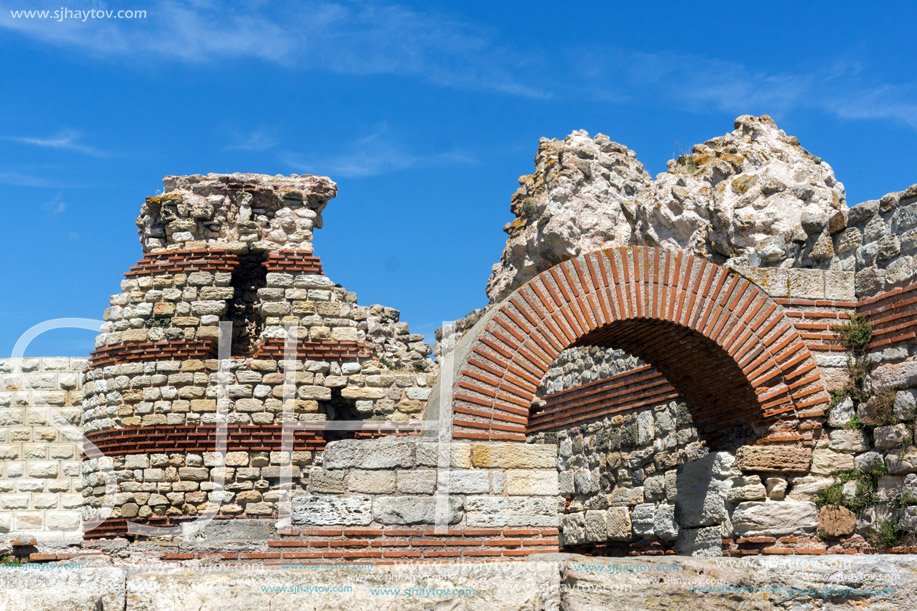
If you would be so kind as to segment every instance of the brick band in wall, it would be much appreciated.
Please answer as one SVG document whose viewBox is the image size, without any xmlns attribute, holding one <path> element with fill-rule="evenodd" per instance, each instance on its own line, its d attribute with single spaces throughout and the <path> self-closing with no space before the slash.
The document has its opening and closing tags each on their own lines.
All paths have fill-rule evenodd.
<svg viewBox="0 0 917 611">
<path fill-rule="evenodd" d="M 917 283 L 903 287 L 900 287 L 860 301 L 858 313 L 866 315 L 873 328 L 873 335 L 869 347 L 872 351 L 914 342 L 917 337 Z"/>
<path fill-rule="evenodd" d="M 237 255 L 218 249 L 195 249 L 193 250 L 173 250 L 149 253 L 126 273 L 125 277 L 130 278 L 151 275 L 183 273 L 191 273 L 197 271 L 224 272 L 232 272 L 239 263 Z"/>
<path fill-rule="evenodd" d="M 95 350 L 90 353 L 89 368 L 95 368 L 118 364 L 164 360 L 207 359 L 216 357 L 216 342 L 204 340 L 174 340 L 172 341 L 124 343 Z"/>
<path fill-rule="evenodd" d="M 216 425 L 198 425 L 194 426 L 157 426 L 108 429 L 87 433 L 86 438 L 94 444 L 102 454 L 85 447 L 84 459 L 97 458 L 101 456 L 120 456 L 133 454 L 162 453 L 213 452 L 216 447 L 217 434 Z M 226 428 L 226 451 L 282 451 L 282 425 L 234 425 Z M 353 431 L 355 439 L 372 439 L 391 436 L 417 436 L 420 431 L 420 424 L 411 422 L 383 425 L 368 422 L 360 425 L 359 429 Z M 295 451 L 324 449 L 325 443 L 324 432 L 327 428 L 324 422 L 304 424 L 307 428 L 293 430 L 293 447 Z"/>
<path fill-rule="evenodd" d="M 297 350 L 296 358 L 300 360 L 326 360 L 363 359 L 372 356 L 362 343 L 346 341 L 298 341 L 296 345 Z M 280 338 L 266 339 L 253 357 L 257 359 L 267 359 L 284 360 L 284 339 Z"/>
<path fill-rule="evenodd" d="M 452 529 L 441 531 L 421 527 L 345 528 L 339 527 L 281 531 L 277 540 L 267 541 L 267 552 L 239 552 L 223 559 L 256 560 L 289 560 L 302 561 L 326 559 L 358 559 L 371 561 L 396 558 L 466 561 L 490 558 L 512 559 L 540 553 L 559 552 L 558 528 L 525 528 L 509 527 Z M 86 523 L 87 528 L 95 527 L 84 536 L 88 539 L 118 536 L 128 536 L 127 522 L 155 526 L 176 526 L 195 518 L 191 516 L 170 517 L 156 516 L 143 520 L 111 519 L 101 523 Z M 178 553 L 165 556 L 165 560 L 185 560 L 195 558 L 194 554 Z M 262 519 L 276 520 L 276 516 L 269 516 Z"/>
<path fill-rule="evenodd" d="M 102 454 L 88 448 L 84 449 L 84 459 L 98 458 L 103 454 L 107 456 L 120 456 L 133 454 L 160 453 L 212 452 L 216 449 L 217 425 L 197 425 L 193 426 L 151 426 L 100 430 L 89 433 L 85 437 L 94 444 Z M 226 437 L 227 451 L 280 451 L 282 447 L 282 425 L 234 425 L 226 427 Z M 318 425 L 313 428 L 293 431 L 293 450 L 323 450 L 325 443 L 322 427 Z"/>
<path fill-rule="evenodd" d="M 834 326 L 844 324 L 856 311 L 857 302 L 785 298 L 778 298 L 774 301 L 785 307 L 785 314 L 798 331 L 800 336 L 810 350 L 814 352 L 835 352 L 839 353 L 845 350 L 838 342 L 838 336 L 833 330 Z"/>
<path fill-rule="evenodd" d="M 544 408 L 531 416 L 527 434 L 548 430 L 555 430 L 568 427 L 580 422 L 600 418 L 613 414 L 655 405 L 680 398 L 678 391 L 657 371 L 650 366 L 643 366 L 635 369 L 549 395 L 545 399 Z"/>
<path fill-rule="evenodd" d="M 698 411 L 698 425 L 715 433 L 732 425 L 754 426 L 774 432 L 764 440 L 809 441 L 829 400 L 809 349 L 780 306 L 757 286 L 734 272 L 685 253 L 653 248 L 633 247 L 594 252 L 567 261 L 539 275 L 507 299 L 474 342 L 457 378 L 454 406 L 454 435 L 459 438 L 524 441 L 531 403 L 540 380 L 562 349 L 575 345 L 615 346 L 652 364 L 681 392 L 689 406 Z M 783 418 L 814 419 L 806 432 L 778 432 Z"/>
<path fill-rule="evenodd" d="M 279 272 L 295 274 L 312 274 L 321 275 L 323 274 L 321 262 L 318 257 L 299 251 L 286 250 L 277 252 L 269 252 L 263 264 L 268 272 Z"/>
</svg>

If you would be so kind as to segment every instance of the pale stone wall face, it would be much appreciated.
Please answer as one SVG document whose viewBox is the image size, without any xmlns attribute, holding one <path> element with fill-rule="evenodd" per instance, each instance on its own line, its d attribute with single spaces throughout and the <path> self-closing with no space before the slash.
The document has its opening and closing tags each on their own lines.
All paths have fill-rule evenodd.
<svg viewBox="0 0 917 611">
<path fill-rule="evenodd" d="M 0 532 L 34 537 L 42 541 L 78 541 L 82 538 L 81 515 L 82 499 L 80 472 L 80 406 L 82 398 L 82 371 L 88 366 L 85 358 L 43 358 L 0 359 Z"/>
</svg>

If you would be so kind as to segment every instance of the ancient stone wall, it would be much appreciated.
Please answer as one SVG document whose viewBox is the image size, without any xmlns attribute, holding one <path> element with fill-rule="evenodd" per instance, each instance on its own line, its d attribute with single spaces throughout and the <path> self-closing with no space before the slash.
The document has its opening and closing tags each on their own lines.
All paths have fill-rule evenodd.
<svg viewBox="0 0 917 611">
<path fill-rule="evenodd" d="M 422 335 L 412 334 L 395 309 L 357 304 L 357 296 L 325 277 L 311 246 L 312 230 L 321 226 L 320 212 L 337 189 L 329 179 L 310 176 L 273 177 L 247 174 L 167 177 L 165 194 L 147 199 L 137 220 L 145 255 L 121 282 L 121 293 L 113 296 L 86 373 L 83 423 L 87 437 L 99 449 L 88 454 L 84 467 L 90 516 L 97 516 L 105 495 L 103 467 L 112 469 L 118 482 L 114 514 L 92 536 L 122 532 L 126 520 L 186 519 L 201 513 L 219 496 L 222 515 L 250 518 L 276 515 L 281 459 L 292 462 L 295 488 L 308 486 L 307 466 L 317 461 L 327 439 L 382 435 L 374 420 L 405 422 L 405 431 L 414 432 L 436 372 Z M 283 451 L 281 432 L 285 421 L 297 423 L 292 454 Z M 214 453 L 218 429 L 225 422 L 228 453 L 224 464 Z M 221 374 L 218 356 L 222 324 L 228 329 L 223 337 L 230 358 Z M 328 431 L 327 421 L 366 421 L 366 425 Z M 289 369 L 284 362 L 286 342 L 296 343 Z M 293 390 L 285 397 L 285 383 Z"/>
<path fill-rule="evenodd" d="M 80 473 L 80 428 L 81 376 L 87 362 L 84 358 L 44 358 L 0 359 L 0 533 L 10 533 L 21 536 L 33 536 L 42 541 L 79 541 L 82 535 L 81 521 L 82 487 Z"/>
</svg>

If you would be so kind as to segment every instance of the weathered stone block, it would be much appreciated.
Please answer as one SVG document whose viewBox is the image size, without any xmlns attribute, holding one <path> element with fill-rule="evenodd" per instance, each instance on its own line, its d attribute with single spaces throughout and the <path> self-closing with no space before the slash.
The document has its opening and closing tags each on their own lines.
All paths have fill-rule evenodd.
<svg viewBox="0 0 917 611">
<path fill-rule="evenodd" d="M 606 512 L 599 510 L 589 510 L 585 512 L 585 520 L 584 524 L 585 530 L 585 541 L 591 543 L 604 543 L 607 538 Z M 584 514 L 575 514 L 579 516 Z"/>
<path fill-rule="evenodd" d="M 873 432 L 874 444 L 877 449 L 888 449 L 895 448 L 903 444 L 911 436 L 908 425 L 903 424 L 899 424 L 888 426 L 882 426 L 875 428 Z"/>
<path fill-rule="evenodd" d="M 412 494 L 433 494 L 436 488 L 437 478 L 437 471 L 430 469 L 415 469 L 411 470 L 397 471 L 397 476 L 396 487 L 398 492 Z"/>
<path fill-rule="evenodd" d="M 853 533 L 856 527 L 856 514 L 844 507 L 831 505 L 821 507 L 818 512 L 818 530 L 830 537 L 837 537 L 849 535 Z"/>
<path fill-rule="evenodd" d="M 361 496 L 340 497 L 318 496 L 294 497 L 291 502 L 292 512 L 292 523 L 299 525 L 308 525 L 329 526 L 334 525 L 357 526 L 371 524 L 373 517 L 371 497 Z"/>
<path fill-rule="evenodd" d="M 442 497 L 395 496 L 393 497 L 376 497 L 373 502 L 373 518 L 382 524 L 397 525 L 428 524 L 444 523 L 449 524 L 455 524 L 461 521 L 463 513 L 463 504 L 462 499 L 454 496 Z"/>
<path fill-rule="evenodd" d="M 585 512 L 578 512 L 562 516 L 560 529 L 563 545 L 580 545 L 586 542 L 586 533 Z"/>
<path fill-rule="evenodd" d="M 812 451 L 812 460 L 810 472 L 815 475 L 828 475 L 844 471 L 850 470 L 854 468 L 854 459 L 852 455 L 839 453 L 829 449 Z"/>
<path fill-rule="evenodd" d="M 656 508 L 653 524 L 653 530 L 656 537 L 665 540 L 676 540 L 679 532 L 679 527 L 675 518 L 675 505 L 663 504 Z"/>
<path fill-rule="evenodd" d="M 439 453 L 444 451 L 445 461 L 451 468 L 467 469 L 471 468 L 471 443 L 453 442 L 446 444 L 442 444 L 442 451 L 441 444 L 430 442 L 419 442 L 416 448 L 416 459 L 419 466 L 439 467 Z"/>
<path fill-rule="evenodd" d="M 442 493 L 448 492 L 450 494 L 488 494 L 490 491 L 490 472 L 483 470 L 450 470 L 439 473 L 438 487 L 438 491 Z"/>
<path fill-rule="evenodd" d="M 708 527 L 688 529 L 682 528 L 678 535 L 675 546 L 676 550 L 679 554 L 697 557 L 720 557 L 722 553 L 722 546 L 723 530 L 721 526 L 717 525 Z"/>
<path fill-rule="evenodd" d="M 803 473 L 808 471 L 812 452 L 809 448 L 790 446 L 741 446 L 736 453 L 736 465 L 740 470 L 748 472 L 760 471 L 765 472 L 796 472 Z"/>
<path fill-rule="evenodd" d="M 631 524 L 630 513 L 627 507 L 611 507 L 605 512 L 607 533 L 610 540 L 624 542 L 633 540 L 632 522 Z"/>
<path fill-rule="evenodd" d="M 415 463 L 415 442 L 389 438 L 385 438 L 377 440 L 346 440 L 330 442 L 326 447 L 324 455 L 324 466 L 328 469 L 356 468 L 365 469 L 387 469 L 413 467 Z"/>
<path fill-rule="evenodd" d="M 473 527 L 508 526 L 555 527 L 559 526 L 559 518 L 561 511 L 559 501 L 553 498 L 545 497 L 468 497 L 465 504 L 467 526 Z"/>
<path fill-rule="evenodd" d="M 748 536 L 770 536 L 807 535 L 815 533 L 818 523 L 815 504 L 810 502 L 784 501 L 772 502 L 745 502 L 738 505 L 732 516 L 734 534 Z"/>
<path fill-rule="evenodd" d="M 547 444 L 502 443 L 491 442 L 489 443 L 476 443 L 472 444 L 471 462 L 474 467 L 488 468 L 523 469 L 556 469 L 557 457 L 557 445 Z"/>
<path fill-rule="evenodd" d="M 634 533 L 637 537 L 650 538 L 654 536 L 655 504 L 651 503 L 644 503 L 636 506 L 631 512 L 631 520 Z"/>
<path fill-rule="evenodd" d="M 868 450 L 868 442 L 864 431 L 855 429 L 839 429 L 830 432 L 830 449 L 840 452 L 856 453 Z"/>
<path fill-rule="evenodd" d="M 507 470 L 505 474 L 505 493 L 510 496 L 519 495 L 535 496 L 540 495 L 559 495 L 559 483 L 558 472 L 554 470 Z"/>
<path fill-rule="evenodd" d="M 348 473 L 345 479 L 347 489 L 352 492 L 374 494 L 389 494 L 395 492 L 395 485 L 396 475 L 394 471 L 376 470 L 353 470 Z"/>
</svg>

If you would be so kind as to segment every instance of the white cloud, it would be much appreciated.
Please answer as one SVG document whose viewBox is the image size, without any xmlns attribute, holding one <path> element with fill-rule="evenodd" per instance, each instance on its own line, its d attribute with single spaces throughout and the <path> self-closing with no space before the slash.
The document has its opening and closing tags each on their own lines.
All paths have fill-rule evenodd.
<svg viewBox="0 0 917 611">
<path fill-rule="evenodd" d="M 12 18 L 10 10 L 26 8 L 21 1 L 0 11 L 0 27 L 47 44 L 70 48 L 118 61 L 152 58 L 198 63 L 250 57 L 300 70 L 316 70 L 355 75 L 387 74 L 421 79 L 439 85 L 465 89 L 498 91 L 514 95 L 544 97 L 548 95 L 515 79 L 515 67 L 530 61 L 499 45 L 480 28 L 445 15 L 376 2 L 313 0 L 305 2 L 286 1 L 214 2 L 207 0 L 161 0 L 148 3 L 146 19 L 110 19 L 68 20 Z M 109 8 L 104 3 L 71 0 L 69 9 Z"/>
<path fill-rule="evenodd" d="M 63 213 L 68 208 L 68 204 L 62 200 L 62 194 L 58 193 L 53 199 L 41 206 L 42 209 L 47 211 L 56 216 Z"/>
<path fill-rule="evenodd" d="M 362 177 L 380 175 L 407 169 L 412 167 L 434 165 L 445 163 L 458 163 L 462 164 L 477 163 L 473 157 L 460 151 L 455 150 L 421 155 L 407 150 L 398 140 L 388 133 L 388 127 L 382 123 L 372 134 L 342 145 L 340 153 L 302 154 L 283 150 L 279 155 L 280 160 L 299 172 L 328 174 L 333 177 Z"/>
<path fill-rule="evenodd" d="M 98 150 L 88 146 L 80 144 L 78 141 L 80 136 L 77 132 L 70 130 L 64 130 L 55 136 L 43 138 L 37 137 L 26 137 L 6 136 L 0 137 L 0 139 L 45 148 L 68 150 L 95 157 L 103 157 L 106 155 Z"/>
<path fill-rule="evenodd" d="M 225 152 L 235 150 L 243 151 L 262 152 L 274 148 L 277 143 L 275 139 L 262 131 L 254 131 L 246 135 L 239 135 L 235 138 L 234 142 L 224 147 Z"/>
<path fill-rule="evenodd" d="M 0 184 L 12 186 L 33 187 L 45 187 L 52 186 L 46 179 L 18 172 L 0 172 Z"/>
<path fill-rule="evenodd" d="M 593 81 L 603 85 L 591 86 L 606 96 L 625 96 L 633 103 L 650 103 L 700 112 L 712 109 L 740 114 L 786 113 L 798 110 L 815 110 L 843 119 L 879 119 L 896 121 L 917 129 L 917 103 L 910 102 L 917 97 L 917 83 L 890 85 L 872 77 L 861 62 L 847 59 L 808 71 L 772 71 L 757 69 L 740 63 L 697 55 L 666 53 L 647 53 L 624 49 L 608 48 L 577 54 L 581 74 L 588 74 Z"/>
</svg>

